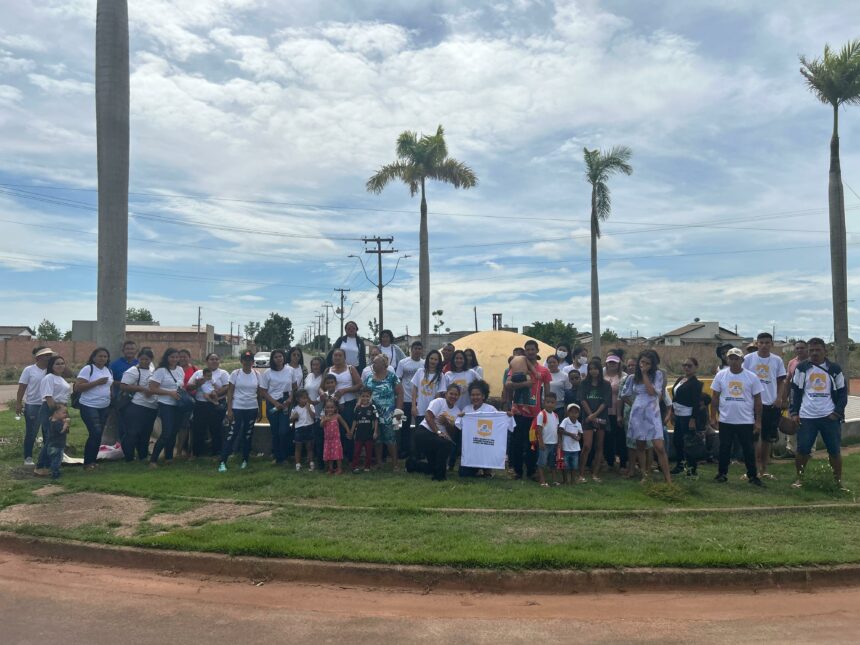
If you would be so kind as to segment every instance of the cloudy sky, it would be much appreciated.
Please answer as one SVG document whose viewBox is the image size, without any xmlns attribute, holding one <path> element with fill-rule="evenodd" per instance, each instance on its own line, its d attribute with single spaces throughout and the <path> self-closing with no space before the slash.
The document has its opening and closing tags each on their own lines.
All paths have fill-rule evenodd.
<svg viewBox="0 0 860 645">
<path fill-rule="evenodd" d="M 394 159 L 394 140 L 403 129 L 429 133 L 444 124 L 450 154 L 473 167 L 481 183 L 468 192 L 430 184 L 431 307 L 444 310 L 445 327 L 470 329 L 476 305 L 481 329 L 489 328 L 494 311 L 516 326 L 557 317 L 589 330 L 588 218 L 590 193 L 583 174 L 582 147 L 631 146 L 634 175 L 612 178 L 613 211 L 600 242 L 601 324 L 622 333 L 659 334 L 700 316 L 750 334 L 776 326 L 778 336 L 831 334 L 826 176 L 831 113 L 804 89 L 797 54 L 820 55 L 824 45 L 860 37 L 860 2 L 798 1 L 597 2 L 564 0 L 463 1 L 205 0 L 129 0 L 131 51 L 131 217 L 129 229 L 129 306 L 147 306 L 162 324 L 193 324 L 201 305 L 204 320 L 225 333 L 232 322 L 264 319 L 271 310 L 290 316 L 300 333 L 337 287 L 351 288 L 346 309 L 364 330 L 376 311 L 375 293 L 352 254 L 362 254 L 364 235 L 394 236 L 397 253 L 385 256 L 384 279 L 390 279 L 397 257 L 407 255 L 385 292 L 385 323 L 397 333 L 417 333 L 417 202 L 403 185 L 390 185 L 380 197 L 366 193 L 364 184 L 377 167 Z M 95 0 L 25 0 L 5 4 L 0 34 L 0 280 L 0 324 L 34 324 L 47 317 L 66 330 L 74 319 L 94 319 L 97 251 L 94 73 Z M 840 122 L 849 237 L 849 299 L 860 282 L 855 272 L 860 236 L 860 108 L 846 109 Z M 851 300 L 852 336 L 860 335 L 857 303 Z"/>
</svg>

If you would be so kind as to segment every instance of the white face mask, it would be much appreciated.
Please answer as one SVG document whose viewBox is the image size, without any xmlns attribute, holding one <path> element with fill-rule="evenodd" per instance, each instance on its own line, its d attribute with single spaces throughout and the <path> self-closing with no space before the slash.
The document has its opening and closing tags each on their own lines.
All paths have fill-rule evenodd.
<svg viewBox="0 0 860 645">
<path fill-rule="evenodd" d="M 562 350 L 557 350 L 556 354 L 561 360 L 565 359 L 568 355 L 566 351 Z"/>
<path fill-rule="evenodd" d="M 585 356 L 580 356 L 578 360 L 579 364 L 582 365 L 586 365 L 588 362 L 588 358 Z"/>
</svg>

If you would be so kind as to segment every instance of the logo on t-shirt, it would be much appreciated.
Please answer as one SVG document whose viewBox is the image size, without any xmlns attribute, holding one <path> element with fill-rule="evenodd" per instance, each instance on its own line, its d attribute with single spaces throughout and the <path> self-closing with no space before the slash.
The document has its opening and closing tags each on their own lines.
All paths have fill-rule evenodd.
<svg viewBox="0 0 860 645">
<path fill-rule="evenodd" d="M 744 387 L 742 381 L 728 381 L 728 394 L 732 397 L 742 397 L 744 392 Z"/>
<path fill-rule="evenodd" d="M 825 375 L 820 373 L 813 373 L 809 379 L 809 388 L 815 393 L 821 393 L 825 392 L 827 385 Z"/>
<path fill-rule="evenodd" d="M 766 363 L 758 363 L 755 367 L 755 372 L 760 380 L 764 382 L 769 382 L 770 378 L 770 366 Z"/>
<path fill-rule="evenodd" d="M 477 434 L 482 437 L 487 437 L 492 435 L 493 425 L 493 421 L 489 419 L 481 419 L 477 421 Z"/>
<path fill-rule="evenodd" d="M 426 379 L 421 379 L 421 395 L 428 397 L 432 397 L 435 392 L 434 385 L 438 385 L 437 379 L 431 382 Z"/>
</svg>

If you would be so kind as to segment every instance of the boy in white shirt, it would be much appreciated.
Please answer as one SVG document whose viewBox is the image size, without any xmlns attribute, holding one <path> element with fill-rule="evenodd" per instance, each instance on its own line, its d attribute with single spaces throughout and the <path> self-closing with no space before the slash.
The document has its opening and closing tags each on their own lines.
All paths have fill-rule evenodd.
<svg viewBox="0 0 860 645">
<path fill-rule="evenodd" d="M 563 482 L 572 484 L 577 471 L 578 473 L 581 447 L 580 442 L 582 438 L 582 427 L 579 421 L 580 407 L 577 403 L 572 403 L 567 406 L 567 416 L 561 423 L 559 427 L 559 435 L 561 439 L 564 462 Z M 585 482 L 584 478 L 580 478 L 580 482 Z"/>
<path fill-rule="evenodd" d="M 558 433 L 559 421 L 555 410 L 557 403 L 557 397 L 553 392 L 548 392 L 544 395 L 543 408 L 538 414 L 535 420 L 536 428 L 536 435 L 539 446 L 537 462 L 537 473 L 540 486 L 545 487 L 549 486 L 545 478 L 544 471 L 545 467 L 551 469 L 553 485 L 558 485 L 555 465 L 558 446 Z"/>
<path fill-rule="evenodd" d="M 778 428 L 782 410 L 786 405 L 783 395 L 787 371 L 782 358 L 772 353 L 773 337 L 769 332 L 759 333 L 756 340 L 757 351 L 744 355 L 743 367 L 757 375 L 762 385 L 761 400 L 762 405 L 761 418 L 761 429 L 755 445 L 758 476 L 763 479 L 775 479 L 767 472 L 773 444 L 778 441 L 779 434 Z"/>
</svg>

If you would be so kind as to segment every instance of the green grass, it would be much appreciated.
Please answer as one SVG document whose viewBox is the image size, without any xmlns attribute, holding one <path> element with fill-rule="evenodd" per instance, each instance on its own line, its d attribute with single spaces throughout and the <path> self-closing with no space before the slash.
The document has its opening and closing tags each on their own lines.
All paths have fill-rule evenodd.
<svg viewBox="0 0 860 645">
<path fill-rule="evenodd" d="M 12 529 L 24 534 L 54 536 L 94 542 L 222 553 L 332 560 L 522 569 L 608 566 L 749 567 L 860 562 L 860 542 L 855 538 L 860 521 L 860 505 L 843 508 L 815 508 L 816 503 L 854 503 L 854 496 L 832 491 L 791 488 L 793 464 L 779 461 L 771 470 L 780 479 L 759 490 L 739 480 L 743 468 L 733 467 L 730 484 L 713 484 L 714 466 L 701 467 L 702 479 L 694 482 L 681 478 L 670 488 L 656 484 L 648 486 L 607 476 L 602 483 L 543 489 L 534 484 L 498 477 L 492 480 L 464 480 L 454 477 L 440 484 L 418 475 L 379 473 L 335 477 L 272 467 L 266 459 L 253 459 L 250 470 L 218 474 L 212 461 L 181 463 L 151 471 L 141 464 L 108 463 L 89 475 L 74 467 L 66 470 L 61 481 L 67 492 L 92 491 L 149 497 L 154 503 L 132 538 L 117 538 L 106 520 L 69 530 L 33 525 Z M 226 523 L 163 529 L 146 521 L 156 513 L 179 513 L 201 504 L 197 498 L 225 498 L 241 502 L 266 501 L 275 505 L 270 517 L 250 517 Z M 31 491 L 46 482 L 26 475 L 20 464 L 22 424 L 15 424 L 9 412 L 0 415 L 0 507 L 35 500 Z M 845 484 L 854 491 L 860 484 L 860 455 L 845 456 Z M 82 447 L 85 436 L 81 422 L 75 422 L 69 443 Z M 705 509 L 776 506 L 768 512 L 750 510 L 712 512 Z M 504 513 L 500 510 L 543 509 L 547 514 Z M 496 510 L 490 513 L 446 512 L 445 508 Z M 602 513 L 568 514 L 551 512 L 569 510 L 606 511 Z M 688 513 L 656 512 L 687 508 Z"/>
</svg>

